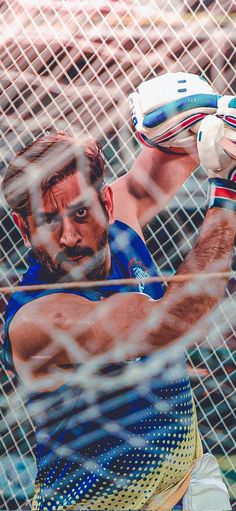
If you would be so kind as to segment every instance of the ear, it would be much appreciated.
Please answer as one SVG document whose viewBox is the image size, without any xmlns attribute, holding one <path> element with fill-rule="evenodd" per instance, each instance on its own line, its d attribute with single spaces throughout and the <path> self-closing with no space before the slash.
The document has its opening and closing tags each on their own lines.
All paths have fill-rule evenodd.
<svg viewBox="0 0 236 511">
<path fill-rule="evenodd" d="M 113 196 L 113 192 L 110 186 L 108 185 L 106 185 L 103 190 L 103 197 L 106 208 L 109 218 L 109 222 L 110 224 L 114 223 L 115 220 L 114 215 L 114 207 Z"/>
<path fill-rule="evenodd" d="M 12 215 L 14 222 L 20 231 L 24 241 L 25 246 L 30 249 L 31 245 L 28 235 L 26 224 L 24 219 L 18 213 L 14 212 L 13 211 Z"/>
</svg>

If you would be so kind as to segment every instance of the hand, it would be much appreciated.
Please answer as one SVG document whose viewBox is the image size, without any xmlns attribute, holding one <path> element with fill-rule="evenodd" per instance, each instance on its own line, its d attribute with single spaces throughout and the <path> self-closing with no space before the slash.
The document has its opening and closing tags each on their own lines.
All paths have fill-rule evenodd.
<svg viewBox="0 0 236 511">
<path fill-rule="evenodd" d="M 138 92 L 132 93 L 129 97 L 131 106 L 132 118 L 135 129 L 140 142 L 147 146 L 154 147 L 176 148 L 191 145 L 194 141 L 194 137 L 190 130 L 201 120 L 207 115 L 216 113 L 217 109 L 219 96 L 207 82 L 199 76 L 188 73 L 178 72 L 180 73 L 168 73 L 163 75 L 141 83 L 138 88 Z"/>
<path fill-rule="evenodd" d="M 209 176 L 208 208 L 216 207 L 236 211 L 236 145 L 229 141 L 224 139 L 225 129 L 223 120 L 213 115 L 209 115 L 204 118 L 200 125 L 197 137 L 197 146 L 200 162 L 207 172 Z"/>
<path fill-rule="evenodd" d="M 236 145 L 225 140 L 225 128 L 223 120 L 213 115 L 207 115 L 200 124 L 197 137 L 197 146 L 200 162 L 207 172 L 210 178 L 214 178 L 217 177 L 231 180 L 236 182 Z M 235 133 L 230 130 L 233 138 Z"/>
<path fill-rule="evenodd" d="M 218 106 L 216 114 L 218 117 L 224 121 L 225 131 L 225 138 L 236 142 L 236 97 L 234 96 L 227 95 L 219 97 L 218 102 Z M 229 152 L 230 150 L 229 144 L 228 148 Z M 233 148 L 233 152 L 235 155 L 235 151 Z"/>
</svg>

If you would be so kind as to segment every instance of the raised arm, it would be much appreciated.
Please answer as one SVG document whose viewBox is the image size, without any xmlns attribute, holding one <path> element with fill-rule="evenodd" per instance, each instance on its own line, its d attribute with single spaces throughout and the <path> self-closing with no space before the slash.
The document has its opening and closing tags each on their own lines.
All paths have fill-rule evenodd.
<svg viewBox="0 0 236 511">
<path fill-rule="evenodd" d="M 140 233 L 142 228 L 149 222 L 162 210 L 175 195 L 185 181 L 199 165 L 199 160 L 196 147 L 196 143 L 184 150 L 185 154 L 176 154 L 166 153 L 156 148 L 143 148 L 129 172 L 112 183 L 113 194 L 114 198 L 114 212 L 116 218 L 128 224 Z M 129 208 L 124 208 L 124 200 L 129 204 Z"/>
<path fill-rule="evenodd" d="M 192 131 L 197 132 L 199 123 L 206 115 L 215 113 L 226 121 L 226 127 L 230 123 L 230 119 L 235 118 L 234 100 L 230 97 L 220 97 L 202 77 L 188 73 L 179 72 L 166 74 L 141 83 L 137 91 L 130 95 L 132 120 L 138 139 L 145 147 L 140 154 L 128 173 L 113 183 L 116 218 L 127 223 L 141 234 L 141 229 L 156 215 L 163 209 L 190 175 L 199 166 L 199 160 L 195 142 Z M 124 198 L 129 207 L 128 212 L 124 207 Z"/>
</svg>

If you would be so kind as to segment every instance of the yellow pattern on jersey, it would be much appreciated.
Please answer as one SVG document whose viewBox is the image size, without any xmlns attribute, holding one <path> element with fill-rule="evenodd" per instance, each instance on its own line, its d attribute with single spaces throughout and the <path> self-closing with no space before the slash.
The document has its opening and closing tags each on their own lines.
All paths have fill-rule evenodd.
<svg viewBox="0 0 236 511">
<path fill-rule="evenodd" d="M 185 437 L 183 441 L 178 441 L 178 436 L 173 430 L 166 434 L 166 442 L 170 444 L 165 449 L 170 452 L 168 457 L 162 464 L 162 453 L 157 454 L 161 460 L 158 463 L 158 468 L 150 467 L 150 463 L 147 453 L 147 458 L 140 460 L 140 478 L 132 481 L 131 485 L 124 487 L 116 483 L 114 477 L 115 489 L 112 494 L 108 495 L 104 493 L 102 485 L 99 489 L 97 497 L 92 499 L 88 493 L 84 499 L 73 501 L 71 505 L 64 507 L 60 502 L 55 500 L 50 507 L 50 511 L 66 511 L 80 509 L 95 511 L 101 510 L 112 511 L 123 509 L 130 510 L 163 511 L 172 507 L 179 501 L 187 489 L 190 472 L 195 460 L 200 458 L 203 454 L 202 447 L 197 424 L 195 405 L 193 401 L 193 411 L 191 427 L 183 426 L 186 430 Z M 38 511 L 37 496 L 40 490 L 36 485 L 32 509 Z M 45 511 L 49 511 L 49 507 L 44 507 Z M 79 487 L 79 481 L 74 485 Z"/>
</svg>

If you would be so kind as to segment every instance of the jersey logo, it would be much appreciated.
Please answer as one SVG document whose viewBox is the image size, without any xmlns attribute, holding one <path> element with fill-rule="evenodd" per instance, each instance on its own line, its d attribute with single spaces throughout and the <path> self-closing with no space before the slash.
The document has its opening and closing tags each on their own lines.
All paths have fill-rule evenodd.
<svg viewBox="0 0 236 511">
<path fill-rule="evenodd" d="M 145 288 L 145 284 L 143 281 L 143 279 L 150 277 L 149 273 L 148 273 L 146 268 L 140 260 L 138 261 L 134 256 L 129 262 L 128 266 L 129 272 L 131 277 L 135 277 L 139 283 L 138 282 L 139 293 L 143 293 Z"/>
</svg>

